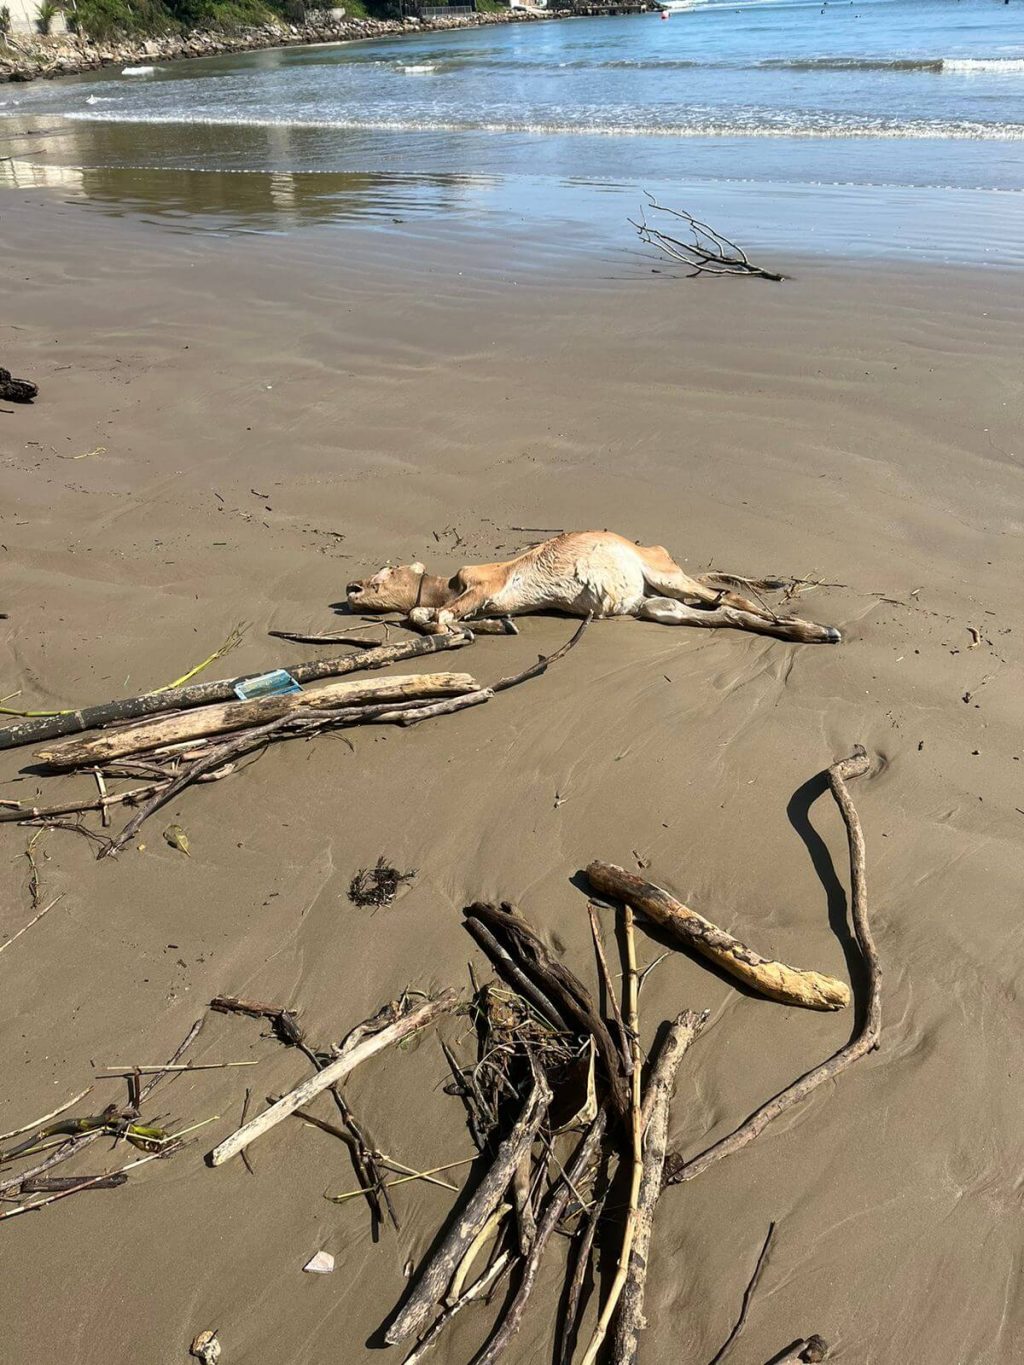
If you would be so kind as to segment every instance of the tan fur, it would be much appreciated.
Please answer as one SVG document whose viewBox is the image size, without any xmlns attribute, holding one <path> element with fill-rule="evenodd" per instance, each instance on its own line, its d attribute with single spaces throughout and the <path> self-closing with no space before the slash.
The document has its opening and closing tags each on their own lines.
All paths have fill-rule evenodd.
<svg viewBox="0 0 1024 1365">
<path fill-rule="evenodd" d="M 348 584 L 347 596 L 353 610 L 372 613 L 404 612 L 418 628 L 431 633 L 447 630 L 457 621 L 483 615 L 513 615 L 552 609 L 579 616 L 606 617 L 628 615 L 670 624 L 737 627 L 806 642 L 839 642 L 839 631 L 794 618 L 776 616 L 766 607 L 708 581 L 714 574 L 696 578 L 687 575 L 661 546 L 643 547 L 609 531 L 568 532 L 532 547 L 509 561 L 463 567 L 449 580 L 427 574 L 422 563 L 384 568 L 370 578 Z"/>
</svg>

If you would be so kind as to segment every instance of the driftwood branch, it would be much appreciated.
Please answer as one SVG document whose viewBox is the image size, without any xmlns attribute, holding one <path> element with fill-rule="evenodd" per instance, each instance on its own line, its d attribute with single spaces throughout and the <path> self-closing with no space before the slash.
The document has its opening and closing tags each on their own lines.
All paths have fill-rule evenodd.
<svg viewBox="0 0 1024 1365">
<path fill-rule="evenodd" d="M 400 710 L 382 712 L 376 719 L 380 723 L 394 722 L 404 727 L 429 719 L 467 709 L 490 701 L 495 694 L 492 688 L 481 688 L 440 701 Z"/>
<path fill-rule="evenodd" d="M 496 1286 L 500 1278 L 508 1273 L 513 1263 L 512 1252 L 506 1251 L 500 1254 L 487 1271 L 454 1302 L 448 1305 L 406 1357 L 402 1365 L 418 1365 L 453 1318 L 469 1304 Z"/>
<path fill-rule="evenodd" d="M 647 1325 L 643 1309 L 655 1207 L 662 1189 L 669 1114 L 676 1072 L 684 1054 L 702 1031 L 708 1015 L 684 1011 L 673 1022 L 655 1060 L 644 1096 L 642 1174 L 639 1189 L 635 1232 L 620 1300 L 612 1358 L 614 1365 L 633 1365 L 638 1357 L 641 1333 Z"/>
<path fill-rule="evenodd" d="M 410 1294 L 385 1334 L 385 1341 L 390 1345 L 396 1345 L 423 1328 L 470 1247 L 501 1201 L 517 1169 L 530 1150 L 550 1103 L 551 1092 L 543 1076 L 537 1072 L 533 1087 L 511 1131 L 499 1146 L 495 1160 L 466 1206 L 457 1216 L 453 1226 L 440 1245 L 424 1265 Z"/>
<path fill-rule="evenodd" d="M 715 1162 L 738 1151 L 759 1135 L 772 1120 L 802 1101 L 820 1085 L 834 1078 L 877 1047 L 881 1026 L 881 994 L 882 972 L 868 917 L 865 845 L 861 825 L 846 785 L 849 780 L 867 773 L 871 764 L 866 751 L 859 744 L 848 758 L 835 762 L 828 770 L 828 781 L 847 830 L 851 873 L 851 915 L 855 936 L 867 969 L 869 986 L 868 1002 L 863 1025 L 851 1042 L 826 1061 L 808 1072 L 753 1113 L 740 1127 L 689 1161 L 674 1153 L 666 1160 L 666 1183 L 673 1184 L 695 1178 Z"/>
<path fill-rule="evenodd" d="M 606 1204 L 608 1192 L 606 1189 L 601 1195 L 595 1198 L 586 1218 L 576 1251 L 566 1304 L 565 1312 L 561 1320 L 557 1353 L 556 1357 L 560 1365 L 571 1365 L 572 1359 L 577 1341 L 582 1309 L 583 1290 L 597 1229 Z"/>
<path fill-rule="evenodd" d="M 0 750 L 94 729 L 112 722 L 139 718 L 165 712 L 236 699 L 235 689 L 238 684 L 259 676 L 261 672 L 252 672 L 229 679 L 217 680 L 153 692 L 51 717 L 32 719 L 0 729 Z M 336 658 L 306 661 L 284 669 L 298 682 L 303 684 L 364 670 L 380 668 L 395 662 L 472 644 L 472 635 L 468 632 L 410 640 L 391 646 L 380 646 Z"/>
<path fill-rule="evenodd" d="M 777 282 L 786 279 L 782 274 L 770 271 L 751 262 L 744 251 L 732 241 L 688 212 L 661 205 L 647 192 L 648 208 L 679 220 L 685 224 L 691 235 L 688 241 L 669 234 L 650 224 L 643 212 L 640 221 L 629 219 L 641 240 L 655 246 L 671 259 L 689 267 L 696 274 L 755 276 Z"/>
<path fill-rule="evenodd" d="M 493 1365 L 518 1333 L 526 1307 L 533 1290 L 541 1258 L 564 1213 L 574 1188 L 579 1186 L 588 1168 L 598 1151 L 606 1127 L 607 1107 L 602 1107 L 579 1144 L 561 1180 L 549 1197 L 538 1224 L 537 1235 L 530 1254 L 525 1260 L 517 1289 L 489 1343 L 474 1360 L 473 1365 Z"/>
<path fill-rule="evenodd" d="M 492 685 L 492 690 L 498 693 L 544 673 L 551 664 L 559 661 L 578 644 L 593 619 L 592 613 L 585 617 L 570 639 L 552 654 L 539 658 L 536 663 L 516 674 L 504 677 Z"/>
<path fill-rule="evenodd" d="M 210 1153 L 209 1161 L 212 1166 L 221 1165 L 318 1094 L 339 1083 L 364 1061 L 409 1036 L 453 1008 L 457 1002 L 456 991 L 448 989 L 435 999 L 411 1008 L 392 1004 L 353 1030 L 343 1042 L 339 1055 L 329 1064 L 240 1128 Z"/>
<path fill-rule="evenodd" d="M 69 741 L 54 747 L 37 750 L 34 757 L 51 767 L 68 768 L 100 763 L 192 740 L 257 726 L 305 712 L 328 710 L 372 703 L 380 703 L 443 696 L 457 696 L 477 690 L 480 685 L 469 674 L 444 672 L 431 674 L 393 676 L 371 680 L 363 679 L 328 683 L 316 690 L 197 708 L 167 717 L 107 731 L 91 739 Z"/>
<path fill-rule="evenodd" d="M 76 1176 L 44 1176 L 23 1180 L 21 1186 L 21 1194 L 38 1193 L 50 1193 L 73 1190 L 78 1188 L 99 1190 L 114 1188 L 127 1183 L 128 1177 L 123 1171 L 92 1177 L 82 1175 Z"/>
<path fill-rule="evenodd" d="M 48 820 L 66 815 L 98 811 L 105 812 L 110 806 L 118 804 L 133 804 L 153 794 L 159 784 L 150 785 L 86 800 L 60 804 L 47 807 L 29 806 L 19 802 L 0 808 L 0 823 Z"/>
<path fill-rule="evenodd" d="M 654 884 L 616 865 L 593 861 L 587 869 L 587 877 L 597 892 L 627 902 L 687 946 L 693 948 L 760 994 L 780 1002 L 820 1010 L 833 1010 L 845 1007 L 850 1001 L 850 989 L 838 979 L 816 972 L 801 970 L 764 958 Z"/>
</svg>

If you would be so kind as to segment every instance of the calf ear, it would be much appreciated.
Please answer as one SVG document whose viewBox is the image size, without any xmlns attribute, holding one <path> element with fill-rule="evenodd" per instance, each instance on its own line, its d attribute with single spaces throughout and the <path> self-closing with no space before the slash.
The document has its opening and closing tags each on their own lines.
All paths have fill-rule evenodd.
<svg viewBox="0 0 1024 1365">
<path fill-rule="evenodd" d="M 425 565 L 420 562 L 415 562 L 408 566 L 413 572 L 421 575 L 425 573 Z"/>
</svg>

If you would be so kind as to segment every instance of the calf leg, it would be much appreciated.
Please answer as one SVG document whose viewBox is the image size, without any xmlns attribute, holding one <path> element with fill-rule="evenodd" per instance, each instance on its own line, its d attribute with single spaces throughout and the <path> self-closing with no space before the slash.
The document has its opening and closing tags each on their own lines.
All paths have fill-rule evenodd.
<svg viewBox="0 0 1024 1365">
<path fill-rule="evenodd" d="M 703 578 L 693 578 L 682 570 L 663 547 L 644 547 L 639 551 L 643 565 L 645 584 L 654 593 L 678 600 L 691 599 L 714 606 L 725 604 L 745 612 L 772 617 L 772 612 L 722 585 L 712 585 Z"/>
<path fill-rule="evenodd" d="M 835 627 L 823 626 L 797 618 L 772 618 L 759 613 L 750 613 L 724 604 L 713 608 L 696 608 L 666 597 L 646 597 L 641 601 L 637 614 L 640 618 L 668 625 L 682 625 L 709 628 L 731 627 L 769 635 L 782 639 L 806 643 L 839 643 L 842 635 Z"/>
<path fill-rule="evenodd" d="M 482 586 L 471 586 L 444 607 L 436 608 L 416 607 L 409 612 L 409 621 L 416 629 L 426 634 L 441 634 L 450 631 L 454 623 L 467 617 L 484 607 L 488 599 L 487 590 Z"/>
</svg>

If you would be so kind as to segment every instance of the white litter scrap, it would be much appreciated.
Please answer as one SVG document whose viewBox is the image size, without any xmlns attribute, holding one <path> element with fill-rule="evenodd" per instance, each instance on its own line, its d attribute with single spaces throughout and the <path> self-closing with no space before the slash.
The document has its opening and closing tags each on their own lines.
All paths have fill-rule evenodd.
<svg viewBox="0 0 1024 1365">
<path fill-rule="evenodd" d="M 304 1265 L 303 1270 L 308 1273 L 319 1274 L 328 1274 L 333 1272 L 335 1268 L 335 1258 L 329 1253 L 320 1250 Z"/>
</svg>

